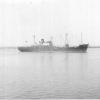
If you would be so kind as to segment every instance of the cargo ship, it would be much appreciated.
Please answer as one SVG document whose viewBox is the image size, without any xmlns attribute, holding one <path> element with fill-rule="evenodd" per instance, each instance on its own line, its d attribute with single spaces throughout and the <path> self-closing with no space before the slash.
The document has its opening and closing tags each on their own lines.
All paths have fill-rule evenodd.
<svg viewBox="0 0 100 100">
<path fill-rule="evenodd" d="M 80 45 L 76 46 L 70 47 L 68 43 L 68 41 L 66 38 L 67 44 L 66 42 L 65 46 L 62 47 L 58 46 L 54 46 L 52 40 L 48 41 L 46 41 L 42 38 L 39 42 L 39 44 L 36 44 L 35 39 L 35 34 L 34 37 L 34 44 L 36 45 L 28 46 L 22 46 L 18 47 L 18 50 L 22 52 L 58 52 L 56 51 L 63 52 L 83 52 L 83 53 L 87 51 L 88 45 L 89 44 L 85 44 L 81 43 Z"/>
</svg>

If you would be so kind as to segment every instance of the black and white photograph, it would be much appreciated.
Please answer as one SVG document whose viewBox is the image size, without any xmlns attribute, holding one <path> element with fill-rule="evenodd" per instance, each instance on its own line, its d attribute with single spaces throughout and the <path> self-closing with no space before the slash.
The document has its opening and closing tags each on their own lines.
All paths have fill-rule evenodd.
<svg viewBox="0 0 100 100">
<path fill-rule="evenodd" d="M 70 99 L 100 99 L 100 0 L 0 0 L 0 100 L 27 100 L 40 99 L 44 100 L 45 99 L 49 100 L 50 99 L 54 100 L 61 99 L 59 100 Z"/>
</svg>

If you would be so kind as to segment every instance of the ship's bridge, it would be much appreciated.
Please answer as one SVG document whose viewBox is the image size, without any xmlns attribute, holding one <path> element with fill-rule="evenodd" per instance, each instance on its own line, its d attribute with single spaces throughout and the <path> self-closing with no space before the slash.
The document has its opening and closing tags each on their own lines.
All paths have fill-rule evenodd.
<svg viewBox="0 0 100 100">
<path fill-rule="evenodd" d="M 46 45 L 53 46 L 53 45 L 52 41 L 46 41 L 43 39 L 42 38 L 40 42 L 39 40 L 39 44 L 42 45 Z"/>
</svg>

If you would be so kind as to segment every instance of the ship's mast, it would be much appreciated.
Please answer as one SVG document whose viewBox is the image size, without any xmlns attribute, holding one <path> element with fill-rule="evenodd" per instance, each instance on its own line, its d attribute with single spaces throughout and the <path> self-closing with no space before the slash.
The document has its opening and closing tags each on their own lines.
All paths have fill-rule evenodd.
<svg viewBox="0 0 100 100">
<path fill-rule="evenodd" d="M 83 35 L 81 31 L 81 44 L 83 44 Z"/>
<path fill-rule="evenodd" d="M 51 42 L 53 42 L 53 36 L 51 36 L 50 39 Z"/>
<path fill-rule="evenodd" d="M 51 45 L 53 45 L 53 36 L 50 37 Z"/>
<path fill-rule="evenodd" d="M 35 39 L 35 32 L 33 37 L 34 39 L 34 44 L 36 44 Z"/>
<path fill-rule="evenodd" d="M 68 40 L 68 33 L 66 33 L 65 36 L 65 45 L 69 45 Z"/>
</svg>

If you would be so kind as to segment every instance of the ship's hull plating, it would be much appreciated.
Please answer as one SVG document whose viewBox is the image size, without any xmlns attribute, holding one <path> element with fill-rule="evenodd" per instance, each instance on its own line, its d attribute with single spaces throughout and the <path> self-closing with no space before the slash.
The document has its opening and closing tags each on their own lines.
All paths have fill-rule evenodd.
<svg viewBox="0 0 100 100">
<path fill-rule="evenodd" d="M 88 47 L 88 44 L 83 44 L 85 45 L 80 45 L 76 47 L 63 47 L 49 46 L 37 46 L 23 47 L 18 47 L 18 50 L 22 52 L 58 52 L 56 51 L 63 52 L 86 52 Z"/>
</svg>

